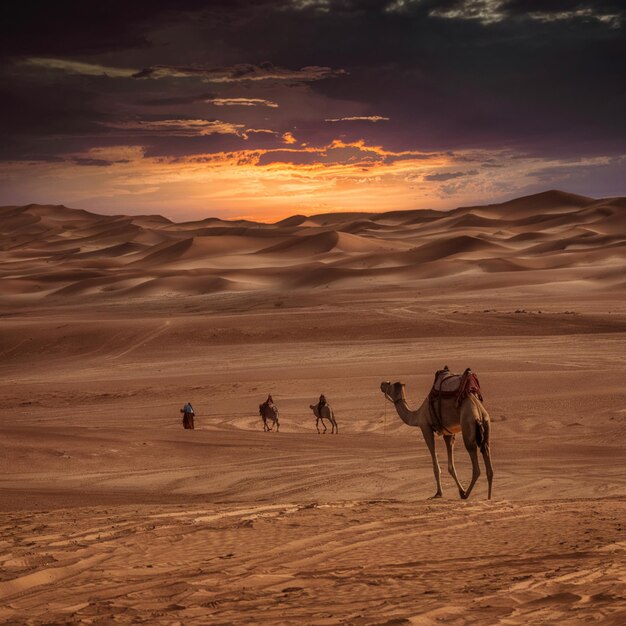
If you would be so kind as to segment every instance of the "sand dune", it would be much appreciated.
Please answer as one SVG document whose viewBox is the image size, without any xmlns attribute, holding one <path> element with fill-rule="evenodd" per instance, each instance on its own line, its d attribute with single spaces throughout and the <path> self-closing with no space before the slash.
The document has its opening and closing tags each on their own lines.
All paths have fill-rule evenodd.
<svg viewBox="0 0 626 626">
<path fill-rule="evenodd" d="M 295 215 L 279 221 L 274 224 L 275 227 L 280 228 L 302 227 L 313 226 L 318 226 L 319 224 L 314 221 L 314 220 L 302 215 Z"/>
<path fill-rule="evenodd" d="M 477 253 L 480 255 L 493 256 L 494 251 L 503 253 L 507 250 L 501 245 L 484 240 L 477 237 L 466 235 L 460 235 L 455 237 L 451 237 L 445 240 L 428 243 L 404 255 L 405 257 L 409 257 L 417 262 L 437 260 L 446 257 L 462 255 L 469 253 Z"/>
<path fill-rule="evenodd" d="M 503 220 L 496 217 L 492 218 L 484 217 L 471 212 L 472 211 L 468 211 L 459 216 L 454 216 L 448 221 L 449 225 L 455 228 L 464 227 L 478 227 L 484 229 L 502 228 Z"/>
<path fill-rule="evenodd" d="M 294 238 L 259 251 L 259 254 L 277 254 L 284 253 L 293 256 L 299 256 L 310 257 L 332 252 L 343 252 L 351 254 L 364 254 L 375 251 L 384 250 L 390 250 L 399 246 L 392 242 L 387 242 L 348 233 L 335 231 L 327 231 L 321 233 Z"/>
<path fill-rule="evenodd" d="M 476 215 L 488 217 L 510 219 L 517 219 L 537 215 L 568 213 L 573 209 L 585 207 L 590 204 L 591 199 L 587 197 L 556 190 L 551 190 L 545 192 L 512 200 L 504 203 L 483 206 L 473 210 Z M 456 209 L 456 213 L 462 213 L 468 209 L 464 207 Z"/>
<path fill-rule="evenodd" d="M 363 219 L 361 220 L 357 220 L 343 224 L 337 229 L 341 232 L 354 234 L 365 233 L 371 231 L 376 231 L 391 227 L 382 225 L 372 220 Z"/>
<path fill-rule="evenodd" d="M 605 276 L 622 254 L 626 240 L 626 200 L 618 198 L 596 200 L 555 190 L 496 205 L 460 208 L 450 212 L 426 211 L 322 214 L 308 217 L 296 215 L 273 224 L 257 224 L 246 219 L 232 222 L 211 218 L 179 225 L 159 216 L 104 216 L 62 207 L 33 205 L 0 208 L 0 271 L 6 287 L 0 298 L 55 294 L 111 298 L 127 294 L 125 284 L 135 293 L 148 294 L 153 290 L 139 286 L 161 284 L 177 293 L 201 294 L 206 284 L 210 294 L 221 285 L 230 290 L 326 287 L 337 282 L 343 288 L 360 288 L 367 283 L 391 286 L 399 279 L 420 285 L 420 281 L 449 280 L 460 273 L 493 275 L 515 271 L 517 281 L 544 286 L 557 282 L 575 284 L 590 275 Z M 99 274 L 86 284 L 81 273 L 91 271 Z M 57 270 L 71 266 L 79 283 L 72 285 L 72 273 Z M 313 259 L 325 267 L 303 267 Z"/>
<path fill-rule="evenodd" d="M 200 278 L 193 276 L 186 276 L 182 277 L 178 276 L 171 277 L 154 278 L 142 282 L 129 288 L 125 289 L 124 293 L 131 295 L 154 296 L 168 294 L 210 294 L 216 292 L 224 292 L 232 290 L 236 288 L 236 283 L 220 277 L 209 276 Z"/>
<path fill-rule="evenodd" d="M 76 258 L 81 258 L 85 259 L 90 258 L 107 258 L 123 256 L 136 253 L 145 250 L 146 246 L 138 243 L 129 242 L 127 243 L 121 243 L 106 247 L 86 252 L 82 252 L 75 254 Z"/>
</svg>

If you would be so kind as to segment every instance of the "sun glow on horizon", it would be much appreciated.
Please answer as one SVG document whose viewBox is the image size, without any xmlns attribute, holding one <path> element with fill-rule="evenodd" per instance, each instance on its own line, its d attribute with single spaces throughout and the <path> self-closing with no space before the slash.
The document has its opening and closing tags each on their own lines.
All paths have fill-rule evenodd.
<svg viewBox="0 0 626 626">
<path fill-rule="evenodd" d="M 213 215 L 227 219 L 246 217 L 258 221 L 273 222 L 295 214 L 307 215 L 337 211 L 366 212 L 427 208 L 443 209 L 519 192 L 532 181 L 532 172 L 547 165 L 545 159 L 523 158 L 511 152 L 482 150 L 451 152 L 395 151 L 360 140 L 351 142 L 335 139 L 326 145 L 314 147 L 291 142 L 281 148 L 240 150 L 179 157 L 146 156 L 145 148 L 137 144 L 94 148 L 85 152 L 66 154 L 62 162 L 13 163 L 3 171 L 3 182 L 9 183 L 25 201 L 49 203 L 52 198 L 70 206 L 109 213 L 160 213 L 176 221 Z M 606 162 L 604 157 L 584 161 L 587 166 Z M 517 189 L 511 186 L 511 180 L 518 181 Z M 496 161 L 498 167 L 488 167 Z"/>
</svg>

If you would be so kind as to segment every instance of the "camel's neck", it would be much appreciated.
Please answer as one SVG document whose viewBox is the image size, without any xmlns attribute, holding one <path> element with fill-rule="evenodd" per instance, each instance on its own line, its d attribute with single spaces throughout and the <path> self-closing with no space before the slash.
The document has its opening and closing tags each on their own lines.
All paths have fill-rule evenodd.
<svg viewBox="0 0 626 626">
<path fill-rule="evenodd" d="M 395 407 L 397 412 L 400 417 L 407 425 L 415 427 L 419 425 L 419 411 L 411 411 L 409 408 L 405 398 L 403 397 L 394 402 Z"/>
</svg>

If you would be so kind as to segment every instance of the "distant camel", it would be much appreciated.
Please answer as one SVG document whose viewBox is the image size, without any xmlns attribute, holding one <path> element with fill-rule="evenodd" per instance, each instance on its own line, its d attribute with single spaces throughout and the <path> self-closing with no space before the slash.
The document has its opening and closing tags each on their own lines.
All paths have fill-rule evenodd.
<svg viewBox="0 0 626 626">
<path fill-rule="evenodd" d="M 442 496 L 440 469 L 435 448 L 435 431 L 442 431 L 446 445 L 448 461 L 448 470 L 457 485 L 461 499 L 468 498 L 480 474 L 477 450 L 480 446 L 485 465 L 488 483 L 488 499 L 491 499 L 493 472 L 490 455 L 490 420 L 487 412 L 478 397 L 471 393 L 457 406 L 454 398 L 442 398 L 439 404 L 440 419 L 433 415 L 428 397 L 418 409 L 412 412 L 408 407 L 404 391 L 405 385 L 400 382 L 392 383 L 386 381 L 381 383 L 380 387 L 386 398 L 393 403 L 399 416 L 407 425 L 420 428 L 431 455 L 437 490 L 433 498 L 438 498 Z M 465 491 L 457 476 L 453 458 L 454 435 L 462 431 L 463 441 L 472 461 L 472 477 L 469 487 Z"/>
<path fill-rule="evenodd" d="M 279 432 L 279 413 L 278 409 L 274 404 L 270 395 L 264 403 L 259 405 L 259 413 L 263 421 L 264 431 L 268 432 L 273 430 L 273 426 L 276 425 L 276 432 Z M 271 426 L 267 423 L 271 421 Z"/>
<path fill-rule="evenodd" d="M 324 429 L 321 434 L 325 434 L 328 431 L 324 420 L 328 420 L 331 424 L 331 434 L 338 434 L 338 426 L 332 409 L 328 403 L 324 404 L 320 407 L 319 403 L 310 406 L 316 418 L 316 427 L 318 434 L 320 434 L 319 423 L 321 422 Z"/>
</svg>

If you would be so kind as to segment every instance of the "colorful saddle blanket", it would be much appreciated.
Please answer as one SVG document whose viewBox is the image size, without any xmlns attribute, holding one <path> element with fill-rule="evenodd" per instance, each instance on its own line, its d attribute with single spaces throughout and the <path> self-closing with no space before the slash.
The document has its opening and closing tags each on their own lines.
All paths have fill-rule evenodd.
<svg viewBox="0 0 626 626">
<path fill-rule="evenodd" d="M 474 394 L 482 401 L 483 399 L 481 393 L 479 380 L 475 374 L 468 367 L 462 375 L 454 374 L 446 367 L 436 372 L 434 382 L 428 397 L 432 404 L 435 399 L 455 397 L 456 407 L 461 404 L 470 393 Z"/>
</svg>

